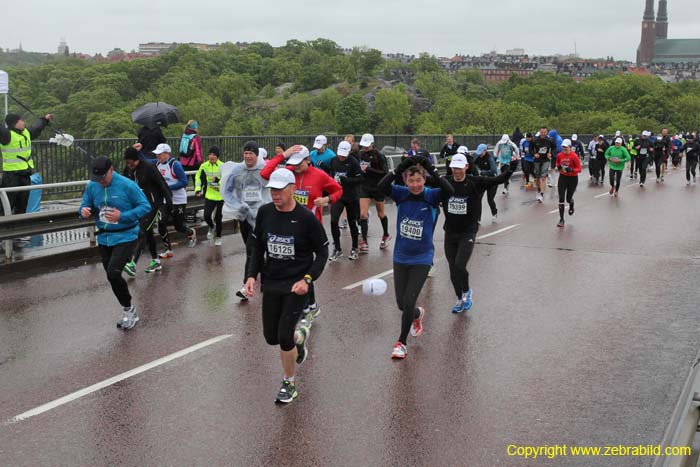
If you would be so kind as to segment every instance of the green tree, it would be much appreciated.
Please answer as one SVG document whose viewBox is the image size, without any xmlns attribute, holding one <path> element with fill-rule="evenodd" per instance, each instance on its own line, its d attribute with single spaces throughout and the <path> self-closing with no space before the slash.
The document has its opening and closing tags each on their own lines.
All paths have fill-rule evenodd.
<svg viewBox="0 0 700 467">
<path fill-rule="evenodd" d="M 351 94 L 338 101 L 335 112 L 336 128 L 337 133 L 342 134 L 352 133 L 357 134 L 366 132 L 369 128 L 369 116 L 366 103 L 360 94 Z"/>
<path fill-rule="evenodd" d="M 399 86 L 391 89 L 382 89 L 377 92 L 375 98 L 375 107 L 373 117 L 376 124 L 376 132 L 388 134 L 405 132 L 410 121 L 410 103 L 403 86 Z"/>
</svg>

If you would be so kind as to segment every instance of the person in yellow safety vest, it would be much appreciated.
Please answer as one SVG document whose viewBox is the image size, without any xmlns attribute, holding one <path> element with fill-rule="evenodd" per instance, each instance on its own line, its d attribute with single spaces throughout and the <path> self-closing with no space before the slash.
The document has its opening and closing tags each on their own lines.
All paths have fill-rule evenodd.
<svg viewBox="0 0 700 467">
<path fill-rule="evenodd" d="M 51 114 L 46 115 L 29 128 L 26 128 L 24 119 L 19 114 L 8 114 L 5 119 L 6 127 L 0 126 L 0 150 L 2 154 L 2 180 L 0 187 L 6 187 L 27 186 L 31 184 L 30 178 L 34 170 L 35 165 L 32 156 L 32 139 L 38 138 L 40 134 L 53 118 Z M 7 193 L 13 214 L 22 214 L 26 212 L 29 195 L 29 191 Z M 3 208 L 0 204 L 0 213 Z"/>
<path fill-rule="evenodd" d="M 221 246 L 222 242 L 222 212 L 224 201 L 220 191 L 220 185 L 221 173 L 220 169 L 223 164 L 219 159 L 220 151 L 218 147 L 213 146 L 209 149 L 208 156 L 208 160 L 201 165 L 198 170 L 195 179 L 195 196 L 201 197 L 204 190 L 205 201 L 204 214 L 204 219 L 209 227 L 209 231 L 206 239 L 211 240 L 214 236 L 214 227 L 216 233 L 215 246 Z M 212 213 L 214 213 L 214 221 L 212 221 Z"/>
</svg>

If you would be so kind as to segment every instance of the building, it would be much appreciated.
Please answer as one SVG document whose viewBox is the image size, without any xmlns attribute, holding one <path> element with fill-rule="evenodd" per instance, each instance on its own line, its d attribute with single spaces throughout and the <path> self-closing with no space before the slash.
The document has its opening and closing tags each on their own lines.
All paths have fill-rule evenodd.
<svg viewBox="0 0 700 467">
<path fill-rule="evenodd" d="M 57 54 L 60 55 L 68 56 L 69 54 L 69 49 L 65 38 L 61 38 L 59 45 L 57 49 Z"/>
<path fill-rule="evenodd" d="M 637 52 L 637 64 L 665 64 L 688 63 L 700 63 L 700 39 L 668 39 L 668 19 L 667 0 L 660 0 L 658 6 L 658 12 L 655 19 L 653 0 L 646 0 L 642 24 L 641 39 Z"/>
<path fill-rule="evenodd" d="M 524 49 L 520 48 L 515 48 L 513 49 L 507 49 L 505 53 L 506 55 L 515 56 L 522 56 L 526 55 Z"/>
<path fill-rule="evenodd" d="M 177 45 L 177 43 L 152 42 L 150 43 L 139 44 L 139 48 L 138 53 L 147 56 L 157 55 L 175 48 Z"/>
</svg>

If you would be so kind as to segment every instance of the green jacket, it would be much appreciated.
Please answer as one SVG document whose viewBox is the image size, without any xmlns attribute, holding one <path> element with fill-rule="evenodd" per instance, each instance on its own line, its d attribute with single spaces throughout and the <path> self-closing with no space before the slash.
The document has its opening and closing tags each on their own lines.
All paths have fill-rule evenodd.
<svg viewBox="0 0 700 467">
<path fill-rule="evenodd" d="M 614 146 L 610 146 L 605 153 L 605 157 L 608 161 L 610 169 L 613 170 L 624 170 L 626 162 L 630 160 L 630 155 L 627 149 L 623 146 L 618 147 Z M 610 159 L 615 158 L 619 159 L 619 162 L 614 162 Z"/>
</svg>

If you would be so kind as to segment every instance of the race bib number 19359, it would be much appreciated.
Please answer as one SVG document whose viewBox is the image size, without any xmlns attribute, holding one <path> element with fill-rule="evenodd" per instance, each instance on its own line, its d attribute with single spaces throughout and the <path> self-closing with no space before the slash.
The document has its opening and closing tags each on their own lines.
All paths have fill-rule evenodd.
<svg viewBox="0 0 700 467">
<path fill-rule="evenodd" d="M 448 201 L 448 213 L 458 215 L 467 215 L 467 199 L 459 197 L 450 197 Z"/>
</svg>

